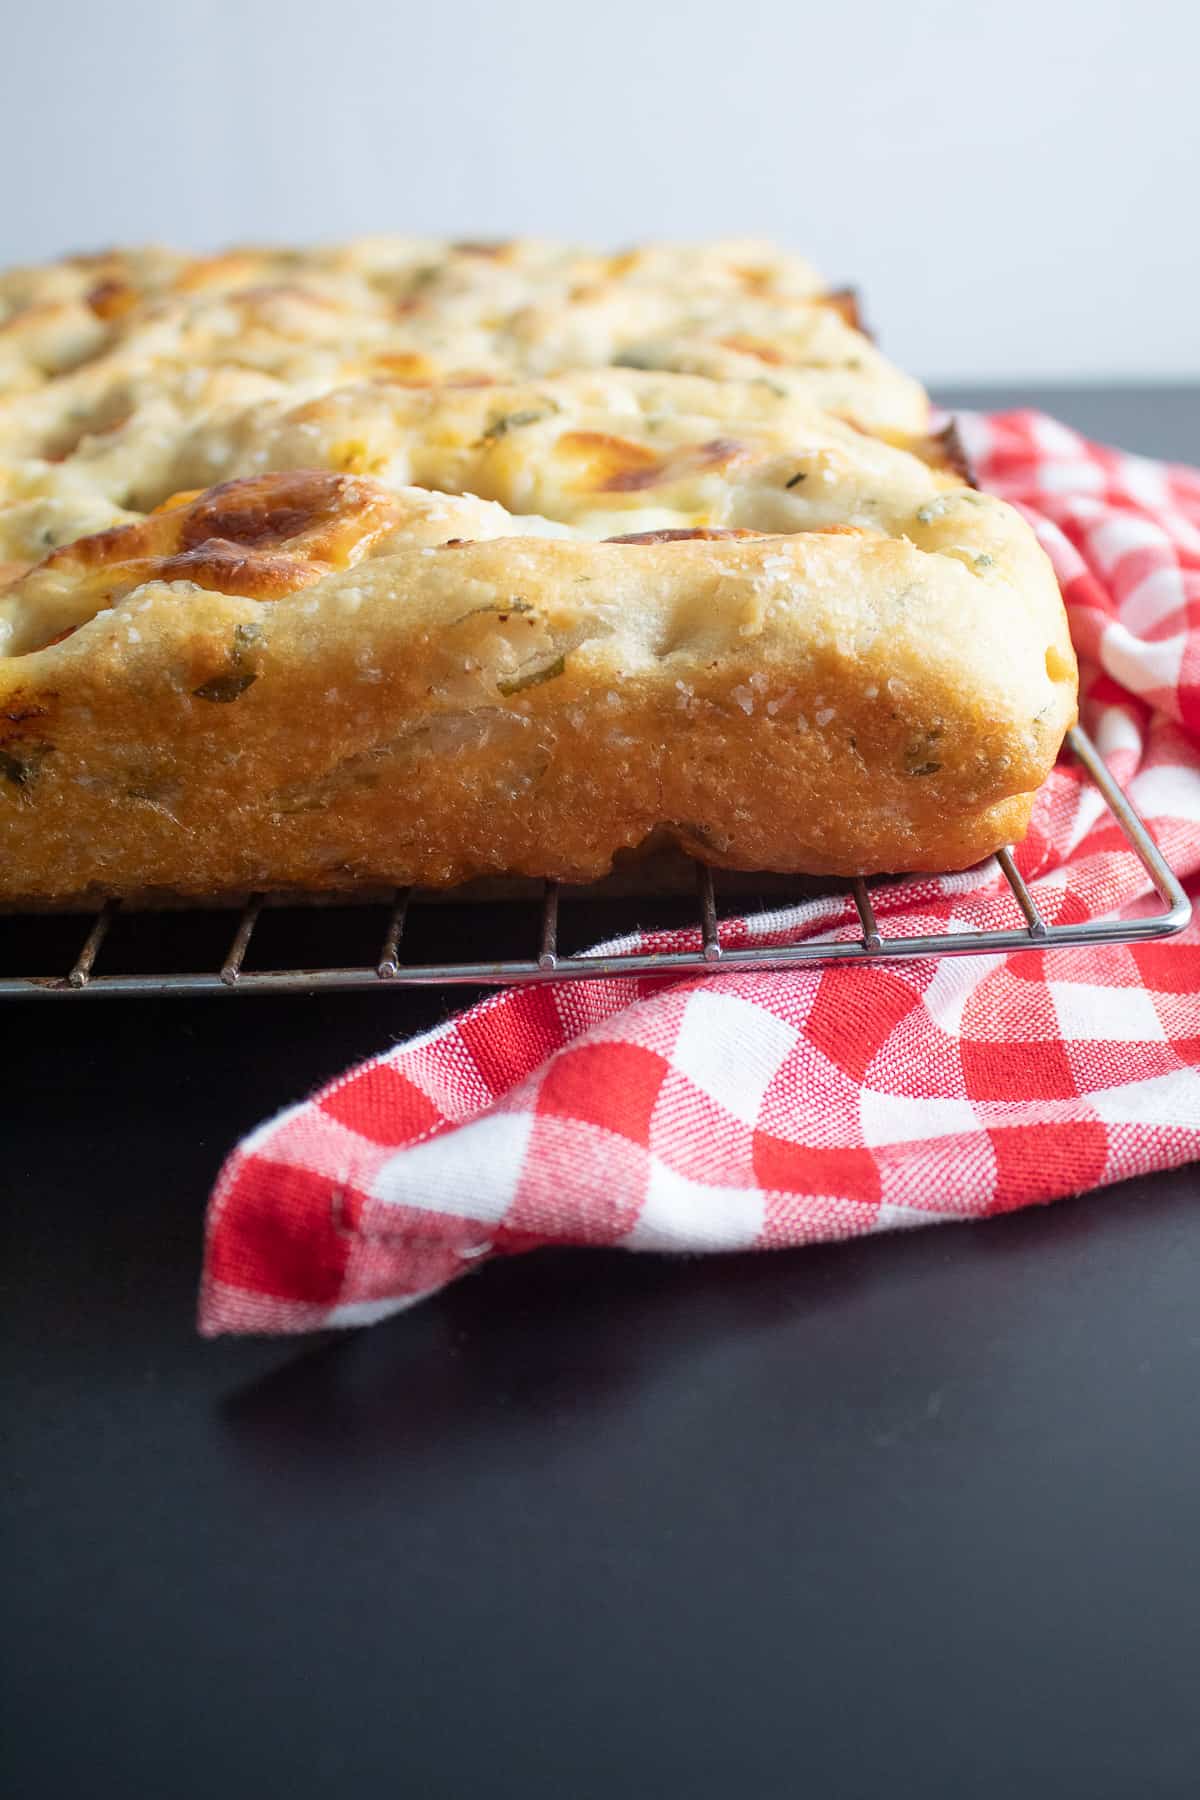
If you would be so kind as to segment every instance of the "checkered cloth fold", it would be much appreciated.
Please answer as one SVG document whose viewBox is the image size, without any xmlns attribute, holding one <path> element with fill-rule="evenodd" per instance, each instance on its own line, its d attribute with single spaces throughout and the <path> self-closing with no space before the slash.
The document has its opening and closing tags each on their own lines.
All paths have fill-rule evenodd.
<svg viewBox="0 0 1200 1800">
<path fill-rule="evenodd" d="M 1200 1157 L 1200 928 L 1163 943 L 652 980 L 627 977 L 502 991 L 455 1019 L 352 1070 L 252 1133 L 229 1157 L 210 1201 L 200 1330 L 288 1332 L 372 1322 L 410 1304 L 491 1257 L 554 1243 L 681 1251 L 769 1248 L 1011 1210 Z M 1084 666 L 1084 722 L 1193 894 L 1200 888 L 1200 473 L 1102 449 L 1043 415 L 1021 412 L 962 421 L 982 484 L 1022 507 L 1055 564 Z M 1060 923 L 1146 908 L 1149 884 L 1095 790 L 1063 763 L 1046 783 L 1017 861 L 1046 920 Z M 1014 903 L 993 861 L 967 873 L 895 886 L 879 898 L 885 926 L 911 934 L 1014 924 Z M 831 898 L 724 926 L 729 945 L 858 933 L 850 903 Z M 687 934 L 644 934 L 628 947 L 680 947 Z"/>
</svg>

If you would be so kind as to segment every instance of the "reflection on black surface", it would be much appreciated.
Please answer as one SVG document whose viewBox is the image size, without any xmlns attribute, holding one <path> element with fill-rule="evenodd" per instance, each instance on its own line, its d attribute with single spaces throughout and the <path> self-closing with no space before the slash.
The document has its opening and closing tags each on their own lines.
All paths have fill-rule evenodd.
<svg viewBox="0 0 1200 1800">
<path fill-rule="evenodd" d="M 1026 1381 L 1005 1392 L 1003 1364 L 1031 1359 L 1031 1335 L 1063 1329 L 1071 1310 L 1046 1316 L 1043 1296 L 1030 1292 L 1020 1270 L 1031 1254 L 1049 1278 L 1087 1286 L 1087 1242 L 1099 1234 L 1109 1243 L 1177 1212 L 1192 1190 L 1191 1172 L 1181 1171 L 1131 1208 L 1122 1189 L 986 1222 L 766 1254 L 677 1259 L 609 1251 L 546 1251 L 498 1261 L 391 1321 L 302 1347 L 269 1372 L 232 1388 L 219 1402 L 219 1417 L 231 1451 L 261 1474 L 287 1482 L 300 1473 L 400 1466 L 409 1480 L 423 1464 L 435 1469 L 453 1440 L 455 1459 L 484 1460 L 499 1436 L 507 1455 L 553 1428 L 560 1450 L 565 1436 L 604 1430 L 628 1407 L 679 1407 L 729 1362 L 763 1369 L 754 1403 L 779 1406 L 788 1436 L 819 1438 L 832 1427 L 831 1408 L 854 1420 L 846 1448 L 874 1437 L 894 1443 L 913 1429 L 933 1439 L 955 1426 L 954 1406 L 944 1400 L 963 1376 L 999 1383 L 987 1429 L 1027 1403 Z M 918 1337 L 897 1334 L 893 1357 L 879 1357 L 878 1327 L 860 1344 L 854 1323 L 881 1309 L 909 1320 L 914 1306 L 923 1313 Z M 1002 1331 L 964 1354 L 982 1291 Z M 812 1335 L 837 1342 L 836 1367 L 805 1352 Z"/>
</svg>

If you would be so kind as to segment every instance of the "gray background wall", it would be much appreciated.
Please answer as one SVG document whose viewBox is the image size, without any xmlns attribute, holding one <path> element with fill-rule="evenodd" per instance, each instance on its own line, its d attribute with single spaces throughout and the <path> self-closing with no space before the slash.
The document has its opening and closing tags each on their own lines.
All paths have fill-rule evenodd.
<svg viewBox="0 0 1200 1800">
<path fill-rule="evenodd" d="M 146 236 L 204 246 L 244 237 L 315 237 L 382 228 L 478 235 L 531 231 L 621 243 L 640 236 L 766 232 L 803 249 L 834 277 L 860 280 L 889 351 L 929 379 L 1181 375 L 1200 372 L 1200 104 L 1200 8 L 1188 0 L 1009 0 L 981 6 L 969 0 L 690 1 L 686 6 L 623 0 L 387 4 L 387 0 L 213 0 L 184 8 L 163 0 L 80 0 L 19 7 L 6 0 L 0 78 L 0 152 L 8 177 L 0 222 L 0 262 Z"/>
</svg>

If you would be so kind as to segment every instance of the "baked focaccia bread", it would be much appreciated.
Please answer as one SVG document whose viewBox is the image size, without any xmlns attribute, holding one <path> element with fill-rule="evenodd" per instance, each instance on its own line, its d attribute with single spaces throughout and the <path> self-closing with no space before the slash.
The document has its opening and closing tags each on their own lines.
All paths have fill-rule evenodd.
<svg viewBox="0 0 1200 1800">
<path fill-rule="evenodd" d="M 309 398 L 218 396 L 208 414 L 113 452 L 78 451 L 43 472 L 48 491 L 9 505 L 118 510 L 122 523 L 63 543 L 12 579 L 0 599 L 0 850 L 5 894 L 25 898 L 451 882 L 501 872 L 585 881 L 606 872 L 616 851 L 671 841 L 715 865 L 836 874 L 962 867 L 1018 836 L 1075 708 L 1075 667 L 1055 579 L 1028 526 L 1005 504 L 975 491 L 930 441 L 898 448 L 762 385 L 635 371 L 584 372 L 528 385 L 421 391 L 364 383 Z"/>
<path fill-rule="evenodd" d="M 86 258 L 0 275 L 0 393 L 40 396 L 42 404 L 14 411 L 37 431 L 50 416 L 53 446 L 69 426 L 109 428 L 123 392 L 173 369 L 246 369 L 310 391 L 363 378 L 408 384 L 483 383 L 616 364 L 752 378 L 804 396 L 884 435 L 920 433 L 928 404 L 919 384 L 890 365 L 865 335 L 851 294 L 826 290 L 809 264 L 752 241 L 652 247 L 609 255 L 536 241 L 489 245 L 381 238 L 308 251 L 247 248 L 201 259 L 158 249 Z"/>
<path fill-rule="evenodd" d="M 0 506 L 0 558 L 12 578 L 48 550 L 105 526 L 134 521 L 178 492 L 264 471 L 312 467 L 376 476 L 390 486 L 418 486 L 496 500 L 516 515 L 542 514 L 596 538 L 663 525 L 736 526 L 785 531 L 847 518 L 847 505 L 894 509 L 914 482 L 928 481 L 918 459 L 944 458 L 944 445 L 927 437 L 906 440 L 910 458 L 801 399 L 759 384 L 619 369 L 576 372 L 535 383 L 411 388 L 388 383 L 358 383 L 305 397 L 244 370 L 178 371 L 123 389 L 113 423 L 76 440 L 74 426 L 42 446 L 50 455 L 29 456 L 29 399 L 21 423 L 0 420 Z M 773 456 L 790 479 L 802 452 L 818 459 L 810 473 L 783 487 L 764 467 Z"/>
</svg>

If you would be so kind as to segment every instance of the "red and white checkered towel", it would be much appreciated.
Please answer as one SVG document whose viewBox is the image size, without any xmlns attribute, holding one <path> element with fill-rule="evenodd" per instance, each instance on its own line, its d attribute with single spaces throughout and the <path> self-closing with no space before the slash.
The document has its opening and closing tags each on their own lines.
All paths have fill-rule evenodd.
<svg viewBox="0 0 1200 1800">
<path fill-rule="evenodd" d="M 1200 1157 L 1200 928 L 1157 944 L 651 980 L 631 977 L 503 991 L 426 1035 L 381 1054 L 259 1128 L 230 1155 L 210 1201 L 200 1330 L 288 1332 L 377 1321 L 494 1256 L 553 1243 L 683 1251 L 766 1248 L 1005 1211 Z M 1181 877 L 1200 892 L 1200 473 L 1102 449 L 1044 416 L 1024 412 L 963 421 L 982 484 L 1024 507 L 1058 570 L 1085 670 L 1085 722 Z M 1017 861 L 1046 920 L 1057 923 L 1146 906 L 1147 880 L 1094 790 L 1065 764 L 1047 782 Z M 994 865 L 897 887 L 876 908 L 910 933 L 1017 923 L 1013 901 Z M 729 945 L 859 929 L 851 906 L 834 898 L 722 927 Z M 640 947 L 679 946 L 685 934 L 654 934 Z"/>
</svg>

